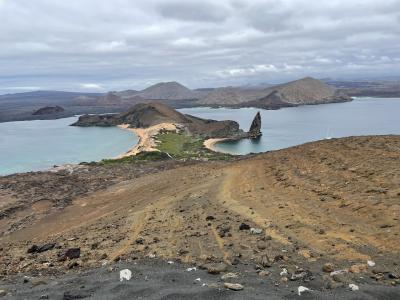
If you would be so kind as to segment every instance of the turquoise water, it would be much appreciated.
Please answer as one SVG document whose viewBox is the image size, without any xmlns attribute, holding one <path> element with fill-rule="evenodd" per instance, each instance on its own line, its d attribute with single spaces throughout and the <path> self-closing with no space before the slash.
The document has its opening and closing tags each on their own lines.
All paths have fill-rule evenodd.
<svg viewBox="0 0 400 300">
<path fill-rule="evenodd" d="M 59 165 L 69 163 L 78 163 L 84 161 L 96 161 L 105 158 L 111 158 L 119 155 L 125 152 L 136 144 L 138 139 L 132 132 L 115 127 L 109 128 L 92 127 L 88 128 L 68 126 L 77 120 L 77 116 L 76 117 L 53 120 L 23 121 L 0 123 L 0 175 L 29 171 L 46 169 L 55 165 Z"/>
<path fill-rule="evenodd" d="M 371 135 L 400 134 L 400 98 L 358 98 L 351 102 L 286 108 L 274 111 L 251 108 L 235 109 L 190 108 L 179 111 L 204 118 L 220 120 L 234 120 L 238 122 L 243 130 L 247 131 L 257 111 L 261 111 L 262 123 L 262 137 L 256 141 L 247 139 L 233 142 L 222 142 L 215 145 L 216 150 L 236 154 L 248 154 L 280 149 L 330 137 L 334 138 L 359 135 Z"/>
<path fill-rule="evenodd" d="M 324 139 L 329 136 L 333 138 L 358 135 L 387 134 L 400 134 L 400 99 L 361 98 L 349 103 L 330 104 L 314 106 L 304 106 L 271 111 L 251 108 L 235 109 L 190 108 L 179 111 L 204 118 L 223 120 L 231 119 L 237 121 L 243 129 L 247 131 L 253 118 L 257 111 L 261 111 L 263 136 L 257 140 L 243 140 L 235 142 L 223 142 L 216 145 L 217 150 L 237 154 L 243 154 L 261 152 L 280 149 L 313 141 Z M 125 152 L 138 142 L 138 138 L 131 132 L 114 127 L 110 128 L 91 127 L 87 128 L 67 126 L 75 121 L 77 117 L 55 120 L 10 122 L 0 124 L 0 175 L 46 169 L 56 165 L 86 161 L 96 161 L 105 158 L 111 158 Z"/>
</svg>

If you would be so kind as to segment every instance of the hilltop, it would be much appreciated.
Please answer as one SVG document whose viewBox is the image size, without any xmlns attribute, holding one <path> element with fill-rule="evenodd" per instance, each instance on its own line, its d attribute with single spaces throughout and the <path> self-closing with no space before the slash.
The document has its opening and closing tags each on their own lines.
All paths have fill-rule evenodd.
<svg viewBox="0 0 400 300">
<path fill-rule="evenodd" d="M 323 104 L 327 103 L 351 101 L 351 98 L 333 87 L 328 85 L 321 81 L 310 77 L 307 77 L 302 79 L 262 89 L 243 89 L 230 87 L 217 89 L 213 91 L 197 103 L 204 105 L 237 106 L 258 107 L 268 109 L 277 109 L 288 106 L 314 104 Z"/>
</svg>

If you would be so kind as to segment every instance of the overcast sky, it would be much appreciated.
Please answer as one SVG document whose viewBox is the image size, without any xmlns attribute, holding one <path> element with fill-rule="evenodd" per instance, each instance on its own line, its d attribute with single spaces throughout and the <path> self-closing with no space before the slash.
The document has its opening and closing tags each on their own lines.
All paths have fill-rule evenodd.
<svg viewBox="0 0 400 300">
<path fill-rule="evenodd" d="M 215 86 L 238 85 L 285 81 L 310 75 L 319 78 L 374 78 L 400 75 L 400 0 L 263 0 L 181 0 L 70 0 L 66 1 L 46 0 L 0 0 L 0 93 L 45 89 L 92 91 L 139 89 L 160 81 L 178 81 L 192 88 Z"/>
</svg>

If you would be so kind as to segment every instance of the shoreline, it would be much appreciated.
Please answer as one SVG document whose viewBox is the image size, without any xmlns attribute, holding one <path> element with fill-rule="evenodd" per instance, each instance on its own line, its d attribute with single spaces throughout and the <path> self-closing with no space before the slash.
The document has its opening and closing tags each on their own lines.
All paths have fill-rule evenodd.
<svg viewBox="0 0 400 300">
<path fill-rule="evenodd" d="M 139 140 L 138 140 L 137 144 L 126 152 L 115 157 L 115 159 L 118 159 L 138 154 L 142 152 L 159 151 L 156 147 L 156 143 L 154 138 L 161 130 L 172 131 L 176 131 L 178 128 L 177 124 L 171 123 L 161 123 L 147 128 L 130 128 L 128 124 L 117 125 L 119 128 L 127 130 L 132 132 L 136 134 Z"/>
<path fill-rule="evenodd" d="M 220 142 L 229 140 L 229 138 L 211 138 L 209 139 L 208 139 L 203 142 L 203 146 L 209 150 L 213 151 L 214 152 L 224 153 L 225 152 L 218 151 L 215 147 L 216 144 Z"/>
</svg>

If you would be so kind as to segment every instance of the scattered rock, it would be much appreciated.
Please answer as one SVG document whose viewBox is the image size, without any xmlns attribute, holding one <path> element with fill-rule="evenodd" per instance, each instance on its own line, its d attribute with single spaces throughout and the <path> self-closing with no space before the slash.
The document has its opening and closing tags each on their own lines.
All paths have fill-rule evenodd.
<svg viewBox="0 0 400 300">
<path fill-rule="evenodd" d="M 261 263 L 261 266 L 265 268 L 266 267 L 271 267 L 272 265 L 272 264 L 268 256 L 267 255 L 263 255 L 261 258 L 260 265 Z"/>
<path fill-rule="evenodd" d="M 277 255 L 274 257 L 274 261 L 276 262 L 281 261 L 283 261 L 288 260 L 286 259 L 288 258 L 283 255 Z"/>
<path fill-rule="evenodd" d="M 197 269 L 196 267 L 193 267 L 185 269 L 189 272 L 194 271 L 198 270 Z"/>
<path fill-rule="evenodd" d="M 143 238 L 137 238 L 135 241 L 136 245 L 137 244 L 143 245 L 145 241 Z"/>
<path fill-rule="evenodd" d="M 251 227 L 247 224 L 245 223 L 241 223 L 239 227 L 239 230 L 250 230 Z"/>
<path fill-rule="evenodd" d="M 239 276 L 239 274 L 238 273 L 234 273 L 230 272 L 231 273 L 227 273 L 221 276 L 221 279 L 224 280 L 230 279 L 233 278 L 238 278 Z"/>
<path fill-rule="evenodd" d="M 281 272 L 280 271 L 280 276 L 284 276 L 288 275 L 288 272 L 286 268 L 283 268 Z"/>
<path fill-rule="evenodd" d="M 270 272 L 265 270 L 260 271 L 259 274 L 258 272 L 259 276 L 261 276 L 265 277 L 270 275 Z"/>
<path fill-rule="evenodd" d="M 122 282 L 124 280 L 128 280 L 128 281 L 130 280 L 132 276 L 132 272 L 128 269 L 124 269 L 120 271 L 120 281 Z"/>
<path fill-rule="evenodd" d="M 330 289 L 335 289 L 339 287 L 343 286 L 343 284 L 339 282 L 337 282 L 330 277 L 326 275 L 323 276 L 325 283 L 326 281 L 325 288 Z"/>
<path fill-rule="evenodd" d="M 299 286 L 298 289 L 298 294 L 300 297 L 302 293 L 309 292 L 312 290 L 308 288 L 303 286 Z"/>
<path fill-rule="evenodd" d="M 236 283 L 224 283 L 225 288 L 227 288 L 231 290 L 238 291 L 243 290 L 243 285 Z"/>
<path fill-rule="evenodd" d="M 258 228 L 250 228 L 250 233 L 253 234 L 261 234 L 263 232 L 262 229 Z"/>
<path fill-rule="evenodd" d="M 206 217 L 206 221 L 210 221 L 215 220 L 215 217 L 211 215 Z"/>
<path fill-rule="evenodd" d="M 295 281 L 299 280 L 308 281 L 314 279 L 313 275 L 311 271 L 299 269 L 296 272 L 291 275 L 290 279 L 291 281 Z"/>
<path fill-rule="evenodd" d="M 337 270 L 330 273 L 330 276 L 340 275 L 343 274 L 347 274 L 348 272 L 349 271 L 344 269 L 342 270 Z"/>
<path fill-rule="evenodd" d="M 76 261 L 74 261 L 70 263 L 69 262 L 68 267 L 70 269 L 72 269 L 79 266 L 80 264 Z"/>
<path fill-rule="evenodd" d="M 392 226 L 394 225 L 387 224 L 383 224 L 379 227 L 383 229 L 394 227 Z"/>
<path fill-rule="evenodd" d="M 388 276 L 389 279 L 399 279 L 399 276 L 393 273 L 389 273 Z"/>
<path fill-rule="evenodd" d="M 229 233 L 229 232 L 231 228 L 230 226 L 221 226 L 221 228 L 220 228 L 218 233 L 220 237 L 225 237 L 226 234 Z"/>
<path fill-rule="evenodd" d="M 2 289 L 0 291 L 0 297 L 3 297 L 7 295 L 7 291 Z"/>
<path fill-rule="evenodd" d="M 220 274 L 221 272 L 225 272 L 227 268 L 227 265 L 224 263 L 218 263 L 216 264 L 207 264 L 203 265 L 203 268 L 207 269 L 208 273 L 211 274 L 215 274 L 213 275 Z"/>
<path fill-rule="evenodd" d="M 50 250 L 51 250 L 57 245 L 54 243 L 49 243 L 40 246 L 36 245 L 32 245 L 27 251 L 27 253 L 31 254 L 34 253 L 39 253 L 44 252 Z"/>
<path fill-rule="evenodd" d="M 369 267 L 374 267 L 375 266 L 375 262 L 370 260 L 369 261 L 368 259 L 367 264 Z"/>
<path fill-rule="evenodd" d="M 351 291 L 358 291 L 359 289 L 359 287 L 357 285 L 353 284 L 349 284 L 349 287 Z"/>
<path fill-rule="evenodd" d="M 356 264 L 354 265 L 353 265 L 349 268 L 349 272 L 353 273 L 357 273 L 357 274 L 359 273 L 366 272 L 368 268 L 369 267 L 365 264 Z"/>
<path fill-rule="evenodd" d="M 378 273 L 374 274 L 370 277 L 376 280 L 377 281 L 381 281 L 385 279 L 385 275 L 382 273 Z"/>
<path fill-rule="evenodd" d="M 80 248 L 70 248 L 66 250 L 65 250 L 58 255 L 60 260 L 72 259 L 76 259 L 80 257 Z"/>
<path fill-rule="evenodd" d="M 334 264 L 330 263 L 325 263 L 322 268 L 323 272 L 330 273 L 334 271 Z"/>
</svg>

